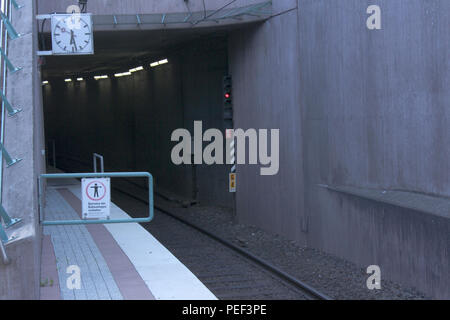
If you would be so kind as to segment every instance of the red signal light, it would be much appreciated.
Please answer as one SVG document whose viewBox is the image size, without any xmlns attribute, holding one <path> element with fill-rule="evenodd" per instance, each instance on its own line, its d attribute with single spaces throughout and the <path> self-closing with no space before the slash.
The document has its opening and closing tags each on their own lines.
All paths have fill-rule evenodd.
<svg viewBox="0 0 450 320">
<path fill-rule="evenodd" d="M 228 99 L 232 96 L 228 93 L 226 93 L 225 96 L 226 99 Z"/>
</svg>

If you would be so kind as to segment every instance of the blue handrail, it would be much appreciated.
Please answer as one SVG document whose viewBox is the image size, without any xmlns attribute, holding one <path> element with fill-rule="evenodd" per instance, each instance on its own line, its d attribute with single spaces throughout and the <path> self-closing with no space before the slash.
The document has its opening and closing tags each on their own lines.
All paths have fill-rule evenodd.
<svg viewBox="0 0 450 320">
<path fill-rule="evenodd" d="M 154 217 L 154 204 L 153 200 L 154 196 L 153 191 L 153 177 L 150 173 L 146 172 L 109 172 L 105 173 L 70 173 L 48 174 L 41 174 L 39 180 L 39 205 L 41 214 L 44 214 L 43 199 L 43 180 L 46 179 L 94 178 L 106 178 L 135 177 L 148 177 L 149 203 L 149 215 L 145 218 L 118 219 L 112 220 L 107 220 L 103 219 L 99 220 L 72 220 L 50 221 L 41 220 L 41 224 L 45 226 L 66 225 L 75 225 L 98 224 L 128 223 L 146 223 L 152 221 Z"/>
</svg>

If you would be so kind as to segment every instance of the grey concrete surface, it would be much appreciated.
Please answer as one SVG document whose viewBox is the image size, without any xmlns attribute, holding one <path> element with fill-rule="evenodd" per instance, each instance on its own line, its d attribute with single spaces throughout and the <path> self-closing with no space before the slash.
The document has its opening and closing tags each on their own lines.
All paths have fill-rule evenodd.
<svg viewBox="0 0 450 320">
<path fill-rule="evenodd" d="M 235 127 L 246 129 L 251 128 L 280 129 L 280 169 L 278 174 L 273 176 L 259 176 L 259 166 L 237 165 L 238 182 L 237 203 L 237 212 L 241 222 L 261 226 L 277 233 L 286 235 L 305 245 L 306 238 L 301 231 L 301 225 L 305 223 L 303 191 L 303 164 L 301 110 L 299 106 L 298 47 L 297 14 L 294 10 L 285 14 L 275 17 L 262 25 L 249 28 L 231 34 L 229 43 L 230 59 L 230 72 L 233 76 L 234 88 Z"/>
<path fill-rule="evenodd" d="M 12 19 L 15 29 L 24 36 L 9 42 L 9 56 L 15 65 L 22 66 L 24 69 L 14 74 L 8 74 L 7 83 L 7 97 L 14 106 L 19 106 L 24 110 L 15 117 L 6 117 L 5 124 L 5 145 L 9 153 L 14 157 L 22 158 L 22 161 L 9 168 L 3 162 L 3 204 L 10 216 L 22 218 L 23 222 L 8 231 L 11 236 L 18 236 L 16 240 L 7 245 L 6 250 L 12 264 L 5 266 L 0 263 L 0 299 L 35 299 L 39 297 L 39 288 L 41 231 L 38 224 L 38 209 L 37 178 L 44 166 L 43 145 L 43 131 L 40 83 L 35 52 L 37 48 L 37 35 L 34 20 L 36 12 L 35 2 L 31 1 L 20 10 L 12 9 Z"/>
<path fill-rule="evenodd" d="M 306 211 L 310 218 L 308 245 L 320 248 L 362 265 L 379 264 L 385 277 L 413 285 L 434 297 L 450 298 L 449 267 L 449 220 L 394 207 L 381 205 L 354 197 L 337 195 L 318 188 L 315 184 L 342 185 L 380 189 L 395 189 L 449 197 L 450 193 L 447 174 L 450 168 L 448 142 L 450 137 L 447 128 L 449 124 L 448 103 L 450 99 L 450 74 L 448 54 L 450 46 L 447 30 L 450 23 L 450 2 L 445 0 L 427 1 L 376 1 L 382 11 L 382 29 L 371 31 L 366 28 L 366 9 L 373 1 L 348 0 L 339 2 L 300 0 L 298 14 L 300 53 L 300 105 L 303 113 Z"/>
</svg>

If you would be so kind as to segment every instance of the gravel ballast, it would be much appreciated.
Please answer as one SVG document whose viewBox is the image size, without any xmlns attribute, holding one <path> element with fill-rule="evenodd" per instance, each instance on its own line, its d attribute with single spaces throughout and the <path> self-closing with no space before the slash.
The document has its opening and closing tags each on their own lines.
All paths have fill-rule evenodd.
<svg viewBox="0 0 450 320">
<path fill-rule="evenodd" d="M 187 207 L 175 202 L 171 202 L 158 197 L 155 204 L 182 218 L 247 250 L 261 258 L 273 264 L 279 268 L 327 295 L 335 299 L 427 299 L 425 295 L 412 288 L 407 288 L 396 283 L 382 278 L 380 290 L 368 290 L 366 283 L 369 274 L 363 269 L 350 262 L 340 258 L 312 248 L 305 248 L 279 235 L 272 234 L 256 227 L 236 223 L 231 209 L 196 205 Z"/>
</svg>

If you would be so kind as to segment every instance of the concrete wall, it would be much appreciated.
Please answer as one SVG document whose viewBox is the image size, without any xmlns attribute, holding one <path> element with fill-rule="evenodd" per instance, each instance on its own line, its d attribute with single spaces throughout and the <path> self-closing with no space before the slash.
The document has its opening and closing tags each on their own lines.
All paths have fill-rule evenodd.
<svg viewBox="0 0 450 320">
<path fill-rule="evenodd" d="M 156 187 L 171 191 L 188 198 L 192 198 L 194 185 L 191 165 L 175 166 L 171 160 L 171 149 L 177 143 L 171 142 L 171 133 L 178 128 L 187 128 L 193 135 L 193 124 L 195 120 L 202 120 L 204 129 L 217 128 L 223 130 L 222 107 L 222 78 L 227 72 L 226 41 L 222 38 L 198 43 L 168 55 L 169 63 L 163 66 L 136 73 L 131 77 L 116 79 L 112 74 L 110 79 L 98 81 L 91 79 L 81 83 L 73 82 L 67 85 L 63 79 L 50 79 L 50 85 L 44 87 L 46 132 L 47 139 L 56 139 L 57 155 L 71 155 L 91 164 L 93 151 L 104 155 L 106 168 L 128 171 L 149 171 L 155 176 Z M 198 199 L 201 203 L 232 206 L 231 199 L 227 187 L 227 168 L 222 166 L 197 165 L 197 177 Z M 61 163 L 59 158 L 58 163 L 70 168 L 74 163 Z"/>
<path fill-rule="evenodd" d="M 7 245 L 6 250 L 11 261 L 10 265 L 5 266 L 0 261 L 0 299 L 37 299 L 39 295 L 40 259 L 41 232 L 38 222 L 38 207 L 37 180 L 38 174 L 44 171 L 43 141 L 42 112 L 40 81 L 35 53 L 37 46 L 37 37 L 35 19 L 36 9 L 35 4 L 32 0 L 26 6 L 19 10 L 12 9 L 12 17 L 14 28 L 25 36 L 9 42 L 9 56 L 15 65 L 22 66 L 24 69 L 14 74 L 9 74 L 7 80 L 7 97 L 14 106 L 19 106 L 24 110 L 14 118 L 6 117 L 5 124 L 5 145 L 8 151 L 12 156 L 24 159 L 8 169 L 3 163 L 3 205 L 10 216 L 24 220 L 7 232 L 18 238 Z"/>
<path fill-rule="evenodd" d="M 449 39 L 446 35 L 450 18 L 449 1 L 366 1 L 354 0 L 336 1 L 298 0 L 298 9 L 278 15 L 260 26 L 233 33 L 230 38 L 230 62 L 235 88 L 236 127 L 280 128 L 280 173 L 273 177 L 260 177 L 255 167 L 238 165 L 238 181 L 237 208 L 240 221 L 256 225 L 352 261 L 364 268 L 373 263 L 381 266 L 383 277 L 413 286 L 435 297 L 449 297 L 449 219 L 399 208 L 328 191 L 316 185 L 348 185 L 362 188 L 397 189 L 450 197 L 447 175 L 449 171 L 448 130 L 449 115 L 447 105 L 450 99 Z M 382 11 L 382 30 L 370 31 L 366 28 L 366 9 L 371 4 L 379 4 Z M 274 1 L 274 11 L 283 11 L 296 6 L 295 1 Z"/>
<path fill-rule="evenodd" d="M 449 83 L 450 79 L 448 52 L 450 41 L 445 30 L 449 24 L 450 16 L 448 12 L 450 5 L 449 1 L 376 1 L 382 9 L 383 30 L 370 31 L 365 26 L 365 10 L 371 1 L 346 1 L 338 4 L 325 1 L 303 1 L 299 12 L 302 72 L 302 102 L 305 106 L 305 118 L 310 134 L 306 137 L 308 153 L 315 163 L 309 172 L 318 177 L 318 171 L 322 172 L 320 183 L 341 184 L 379 188 L 394 188 L 450 196 L 450 185 L 442 173 L 450 171 L 450 150 L 444 147 L 449 141 L 450 137 L 445 129 L 450 115 L 446 102 L 450 99 Z"/>
<path fill-rule="evenodd" d="M 243 29 L 231 34 L 229 43 L 230 71 L 233 77 L 235 120 L 235 128 L 280 129 L 280 169 L 278 174 L 273 176 L 260 176 L 258 165 L 237 165 L 238 176 L 237 210 L 240 221 L 262 227 L 276 233 L 285 235 L 304 244 L 306 240 L 300 226 L 305 223 L 303 189 L 303 164 L 301 110 L 299 106 L 299 75 L 297 12 L 293 10 L 275 17 L 261 25 Z M 296 8 L 295 2 L 274 1 L 274 13 Z"/>
<path fill-rule="evenodd" d="M 448 143 L 450 139 L 449 126 L 450 77 L 448 53 L 450 48 L 450 41 L 446 30 L 450 24 L 450 3 L 446 1 L 369 1 L 348 0 L 340 2 L 320 1 L 299 1 L 300 75 L 300 103 L 304 114 L 306 209 L 311 216 L 308 244 L 349 259 L 362 265 L 379 264 L 387 277 L 414 285 L 428 293 L 440 297 L 449 297 L 449 221 L 444 219 L 437 225 L 435 216 L 366 203 L 352 197 L 340 197 L 318 188 L 317 183 L 383 189 L 398 189 L 450 197 L 450 188 L 446 174 L 450 168 Z M 366 28 L 366 9 L 371 4 L 379 4 L 382 14 L 382 30 L 371 31 Z"/>
</svg>

